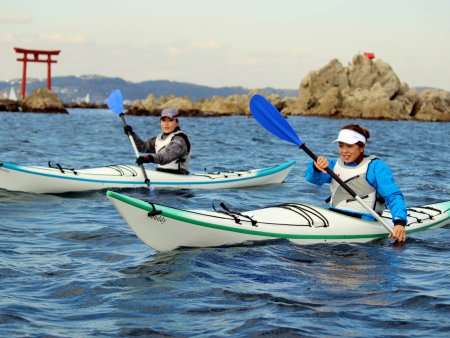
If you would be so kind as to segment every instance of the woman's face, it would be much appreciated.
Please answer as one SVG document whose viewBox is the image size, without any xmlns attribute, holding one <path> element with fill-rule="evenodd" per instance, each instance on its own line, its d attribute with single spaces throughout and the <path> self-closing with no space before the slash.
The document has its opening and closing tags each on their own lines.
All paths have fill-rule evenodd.
<svg viewBox="0 0 450 338">
<path fill-rule="evenodd" d="M 351 163 L 356 161 L 361 154 L 362 153 L 364 153 L 364 146 L 360 146 L 359 144 L 348 144 L 343 142 L 339 142 L 339 148 L 338 146 L 340 156 L 344 162 L 345 163 Z"/>
<path fill-rule="evenodd" d="M 175 117 L 175 119 L 172 119 L 168 117 L 162 117 L 160 120 L 161 128 L 163 132 L 163 133 L 168 134 L 174 131 L 175 129 L 178 125 L 178 121 Z"/>
</svg>

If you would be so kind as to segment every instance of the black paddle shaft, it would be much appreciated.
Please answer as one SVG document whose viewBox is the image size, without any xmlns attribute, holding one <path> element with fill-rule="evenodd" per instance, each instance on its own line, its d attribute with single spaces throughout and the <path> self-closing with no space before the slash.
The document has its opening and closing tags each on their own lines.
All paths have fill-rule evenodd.
<svg viewBox="0 0 450 338">
<path fill-rule="evenodd" d="M 124 126 L 127 125 L 125 118 L 124 113 L 122 113 L 119 115 L 122 121 Z M 127 134 L 129 134 L 128 132 Z"/>
<path fill-rule="evenodd" d="M 324 169 L 326 170 L 326 172 L 342 186 L 351 196 L 355 198 L 357 195 L 347 184 L 328 167 Z M 303 142 L 300 148 L 304 151 L 316 162 L 317 161 L 317 157 Z"/>
</svg>

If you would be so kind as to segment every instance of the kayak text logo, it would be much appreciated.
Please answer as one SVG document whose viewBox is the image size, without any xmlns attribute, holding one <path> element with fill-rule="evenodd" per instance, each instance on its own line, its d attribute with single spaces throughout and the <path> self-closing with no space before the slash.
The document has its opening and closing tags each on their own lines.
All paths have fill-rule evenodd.
<svg viewBox="0 0 450 338">
<path fill-rule="evenodd" d="M 164 224 L 166 221 L 165 217 L 159 215 L 156 215 L 148 217 L 162 224 Z"/>
</svg>

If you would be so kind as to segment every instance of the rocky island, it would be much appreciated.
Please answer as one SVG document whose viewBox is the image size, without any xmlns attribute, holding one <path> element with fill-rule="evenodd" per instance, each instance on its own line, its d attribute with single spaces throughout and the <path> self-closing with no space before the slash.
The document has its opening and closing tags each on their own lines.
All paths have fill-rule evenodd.
<svg viewBox="0 0 450 338">
<path fill-rule="evenodd" d="M 36 113 L 62 113 L 67 114 L 68 112 L 65 107 L 63 102 L 59 98 L 56 94 L 46 88 L 41 88 L 34 91 L 22 101 L 16 101 L 8 99 L 0 100 L 0 111 L 13 112 L 17 112 L 21 111 L 25 113 L 29 112 Z"/>
</svg>

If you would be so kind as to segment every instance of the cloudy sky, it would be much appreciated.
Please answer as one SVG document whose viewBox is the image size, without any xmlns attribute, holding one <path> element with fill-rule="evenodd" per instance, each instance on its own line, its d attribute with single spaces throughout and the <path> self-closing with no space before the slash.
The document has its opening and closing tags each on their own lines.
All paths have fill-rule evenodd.
<svg viewBox="0 0 450 338">
<path fill-rule="evenodd" d="M 134 82 L 163 79 L 213 86 L 243 86 L 249 88 L 273 87 L 295 89 L 308 72 L 322 67 L 335 57 L 346 66 L 357 53 L 374 52 L 377 58 L 389 63 L 401 80 L 411 86 L 430 86 L 450 90 L 450 1 L 446 0 L 184 0 L 0 0 L 0 44 L 1 66 L 0 79 L 4 81 L 21 77 L 22 64 L 16 61 L 15 47 L 62 51 L 52 69 L 54 76 L 95 74 L 121 78 Z M 32 77 L 46 78 L 46 64 L 29 64 L 28 74 Z"/>
</svg>

